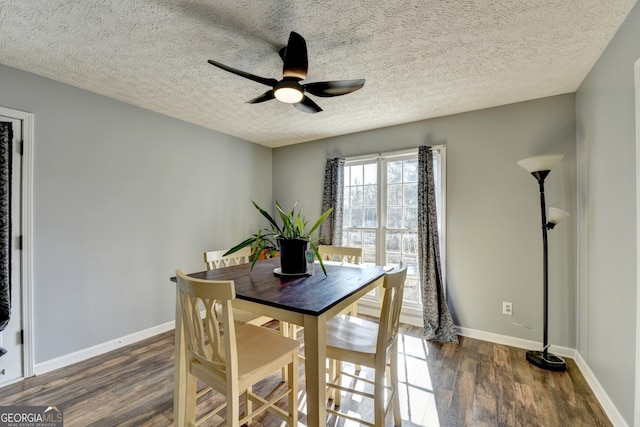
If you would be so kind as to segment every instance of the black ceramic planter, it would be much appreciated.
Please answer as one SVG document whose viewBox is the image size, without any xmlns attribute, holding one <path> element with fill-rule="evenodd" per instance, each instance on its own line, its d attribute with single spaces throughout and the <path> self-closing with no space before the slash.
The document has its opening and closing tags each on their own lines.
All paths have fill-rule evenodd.
<svg viewBox="0 0 640 427">
<path fill-rule="evenodd" d="M 302 274 L 306 273 L 307 265 L 306 263 L 305 252 L 308 248 L 308 241 L 299 239 L 277 239 L 280 247 L 280 252 L 281 270 L 283 274 Z"/>
</svg>

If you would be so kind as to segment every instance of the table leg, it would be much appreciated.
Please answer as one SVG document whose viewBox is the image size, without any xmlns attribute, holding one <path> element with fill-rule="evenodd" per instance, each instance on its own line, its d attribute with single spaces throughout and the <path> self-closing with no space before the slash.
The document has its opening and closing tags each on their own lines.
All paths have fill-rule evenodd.
<svg viewBox="0 0 640 427">
<path fill-rule="evenodd" d="M 320 427 L 326 425 L 326 315 L 317 316 L 305 315 L 304 320 L 305 364 L 305 375 L 307 399 L 307 423 L 308 427 Z"/>
</svg>

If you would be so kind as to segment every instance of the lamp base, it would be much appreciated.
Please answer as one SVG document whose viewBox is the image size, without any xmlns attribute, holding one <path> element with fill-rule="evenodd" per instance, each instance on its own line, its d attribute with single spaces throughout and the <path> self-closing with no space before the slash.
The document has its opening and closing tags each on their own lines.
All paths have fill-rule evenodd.
<svg viewBox="0 0 640 427">
<path fill-rule="evenodd" d="M 561 358 L 557 356 L 547 352 L 546 355 L 540 351 L 527 351 L 526 356 L 527 361 L 528 361 L 535 366 L 539 367 L 539 368 L 551 371 L 565 371 L 567 366 L 565 361 Z"/>
</svg>

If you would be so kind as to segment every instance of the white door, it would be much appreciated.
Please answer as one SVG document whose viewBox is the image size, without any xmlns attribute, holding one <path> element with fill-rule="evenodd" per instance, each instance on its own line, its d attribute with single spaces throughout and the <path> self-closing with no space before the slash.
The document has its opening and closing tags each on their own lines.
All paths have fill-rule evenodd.
<svg viewBox="0 0 640 427">
<path fill-rule="evenodd" d="M 12 227 L 11 272 L 12 276 L 11 291 L 11 316 L 8 324 L 4 331 L 0 332 L 0 346 L 8 352 L 0 358 L 0 386 L 17 380 L 24 377 L 24 359 L 22 339 L 23 326 L 22 321 L 22 272 L 20 243 L 21 227 L 21 198 L 22 190 L 21 185 L 22 157 L 20 153 L 19 143 L 22 139 L 22 120 L 0 116 L 0 121 L 12 123 L 13 131 L 12 164 L 12 202 L 11 223 Z"/>
</svg>

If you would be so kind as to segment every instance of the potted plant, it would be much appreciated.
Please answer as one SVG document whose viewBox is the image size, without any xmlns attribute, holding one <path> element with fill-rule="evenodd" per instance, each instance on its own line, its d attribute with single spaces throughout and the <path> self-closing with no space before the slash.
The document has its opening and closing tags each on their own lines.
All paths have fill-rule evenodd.
<svg viewBox="0 0 640 427">
<path fill-rule="evenodd" d="M 331 213 L 332 209 L 325 211 L 311 227 L 307 228 L 308 222 L 300 210 L 296 212 L 296 203 L 290 211 L 286 212 L 276 200 L 275 206 L 281 220 L 282 226 L 265 210 L 258 205 L 255 201 L 251 200 L 256 209 L 267 219 L 270 225 L 270 229 L 259 229 L 257 233 L 230 249 L 225 255 L 230 254 L 250 245 L 254 254 L 259 254 L 266 248 L 274 247 L 274 240 L 280 249 L 281 268 L 283 274 L 302 274 L 306 272 L 306 262 L 305 253 L 310 246 L 319 262 L 324 274 L 327 275 L 324 264 L 318 253 L 317 244 L 321 238 L 311 236 Z M 252 270 L 259 257 L 254 256 L 250 268 Z"/>
</svg>

